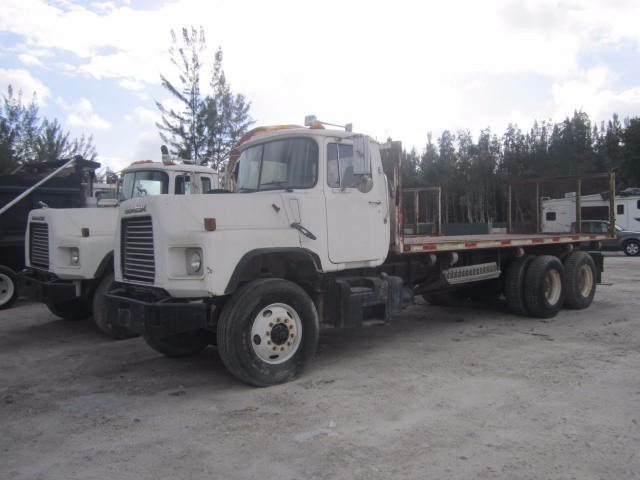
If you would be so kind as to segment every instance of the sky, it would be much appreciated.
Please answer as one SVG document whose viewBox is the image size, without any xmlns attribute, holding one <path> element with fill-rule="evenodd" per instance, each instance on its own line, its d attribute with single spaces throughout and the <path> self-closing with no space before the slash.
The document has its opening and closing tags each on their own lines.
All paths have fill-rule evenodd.
<svg viewBox="0 0 640 480">
<path fill-rule="evenodd" d="M 516 0 L 378 1 L 273 1 L 125 0 L 80 2 L 75 0 L 1 0 L 0 5 L 0 87 L 4 93 L 9 83 L 29 100 L 35 92 L 42 117 L 57 118 L 74 135 L 92 135 L 98 152 L 98 161 L 117 170 L 138 159 L 160 160 L 161 141 L 155 123 L 160 117 L 154 101 L 171 102 L 170 95 L 160 86 L 160 73 L 174 80 L 177 74 L 169 59 L 170 31 L 192 26 L 204 28 L 208 49 L 204 56 L 203 93 L 207 93 L 214 52 L 220 46 L 224 53 L 223 68 L 234 92 L 244 94 L 252 103 L 251 114 L 257 125 L 302 124 L 305 116 L 313 114 L 321 120 L 338 124 L 353 123 L 355 131 L 378 138 L 401 140 L 406 148 L 424 149 L 429 131 L 436 137 L 445 129 L 469 128 L 475 134 L 487 126 L 500 135 L 510 122 L 528 130 L 535 119 L 560 121 L 577 109 L 586 111 L 594 122 L 607 121 L 615 111 L 622 117 L 640 116 L 640 0 L 579 1 Z"/>
</svg>

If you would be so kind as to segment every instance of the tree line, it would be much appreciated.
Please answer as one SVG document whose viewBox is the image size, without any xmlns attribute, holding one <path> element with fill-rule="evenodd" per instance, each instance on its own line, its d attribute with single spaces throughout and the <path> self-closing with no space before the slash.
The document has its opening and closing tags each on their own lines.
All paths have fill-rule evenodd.
<svg viewBox="0 0 640 480">
<path fill-rule="evenodd" d="M 45 118 L 41 118 L 35 96 L 28 105 L 23 102 L 22 92 L 15 93 L 13 87 L 9 85 L 4 95 L 0 109 L 0 173 L 10 173 L 24 166 L 81 155 L 86 159 L 91 160 L 95 159 L 96 153 L 92 137 L 83 135 L 79 138 L 71 138 L 70 133 L 63 128 L 57 119 L 50 120 Z"/>
<path fill-rule="evenodd" d="M 489 128 L 482 130 L 476 141 L 468 129 L 461 129 L 455 132 L 446 130 L 436 140 L 430 132 L 422 154 L 415 149 L 404 152 L 402 175 L 404 186 L 442 186 L 442 221 L 446 223 L 472 223 L 505 220 L 506 186 L 511 179 L 585 174 L 612 171 L 616 173 L 617 189 L 640 186 L 640 117 L 620 119 L 615 113 L 609 121 L 593 124 L 585 112 L 577 111 L 561 122 L 535 121 L 529 130 L 524 131 L 515 124 L 510 124 L 500 137 Z"/>
</svg>

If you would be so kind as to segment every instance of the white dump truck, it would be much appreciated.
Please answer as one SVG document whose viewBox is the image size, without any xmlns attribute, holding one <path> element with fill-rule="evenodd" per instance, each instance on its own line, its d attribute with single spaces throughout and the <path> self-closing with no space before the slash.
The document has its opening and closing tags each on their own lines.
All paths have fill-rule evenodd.
<svg viewBox="0 0 640 480">
<path fill-rule="evenodd" d="M 114 238 L 117 228 L 118 211 L 116 207 L 118 199 L 98 200 L 98 208 L 77 208 L 67 209 L 45 208 L 32 210 L 29 215 L 25 245 L 26 269 L 19 274 L 19 290 L 22 295 L 45 303 L 51 312 L 64 319 L 73 320 L 93 316 L 94 323 L 106 334 L 117 339 L 130 337 L 136 334 L 108 318 L 104 313 L 103 293 L 107 291 L 113 282 L 113 260 Z M 219 174 L 208 167 L 180 164 L 142 161 L 135 163 L 123 170 L 118 193 L 119 201 L 165 194 L 183 195 L 215 191 L 220 188 Z"/>
<path fill-rule="evenodd" d="M 453 236 L 413 233 L 405 227 L 400 172 L 402 149 L 399 142 L 380 144 L 368 137 L 345 131 L 323 129 L 316 121 L 310 127 L 267 129 L 243 143 L 235 177 L 236 192 L 192 197 L 163 195 L 132 198 L 120 203 L 114 252 L 116 284 L 105 297 L 108 317 L 143 336 L 150 347 L 170 357 L 195 354 L 214 343 L 227 370 L 243 382 L 264 387 L 296 378 L 317 349 L 320 327 L 358 327 L 376 320 L 388 322 L 413 295 L 418 293 L 437 303 L 483 291 L 503 291 L 512 312 L 541 317 L 552 317 L 562 308 L 587 308 L 592 301 L 601 264 L 577 248 L 582 241 L 611 238 L 611 232 L 594 235 L 571 234 L 515 233 Z"/>
</svg>

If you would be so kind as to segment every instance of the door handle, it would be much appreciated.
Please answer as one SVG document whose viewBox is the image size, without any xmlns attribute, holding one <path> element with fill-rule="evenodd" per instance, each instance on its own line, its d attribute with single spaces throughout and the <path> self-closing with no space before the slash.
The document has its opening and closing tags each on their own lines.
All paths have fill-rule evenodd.
<svg viewBox="0 0 640 480">
<path fill-rule="evenodd" d="M 381 201 L 369 201 L 368 203 L 371 205 L 380 205 L 381 203 Z"/>
<path fill-rule="evenodd" d="M 303 226 L 296 222 L 295 222 L 290 225 L 290 227 L 295 229 L 308 238 L 312 240 L 316 240 L 317 238 L 315 235 Z"/>
</svg>

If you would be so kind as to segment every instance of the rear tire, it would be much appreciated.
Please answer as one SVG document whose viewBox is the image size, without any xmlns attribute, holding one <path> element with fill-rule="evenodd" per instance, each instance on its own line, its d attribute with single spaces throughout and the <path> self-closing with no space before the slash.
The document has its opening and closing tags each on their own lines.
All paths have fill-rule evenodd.
<svg viewBox="0 0 640 480">
<path fill-rule="evenodd" d="M 225 306 L 218 321 L 217 334 L 218 348 L 221 359 L 230 373 L 243 382 L 251 385 L 263 387 L 290 381 L 298 376 L 315 353 L 317 348 L 319 335 L 319 322 L 315 305 L 305 291 L 297 285 L 286 280 L 270 278 L 256 280 L 240 288 Z"/>
<path fill-rule="evenodd" d="M 0 310 L 8 308 L 16 301 L 18 294 L 16 282 L 16 273 L 11 269 L 4 266 L 0 266 Z"/>
<path fill-rule="evenodd" d="M 93 305 L 93 320 L 97 327 L 105 334 L 114 339 L 125 339 L 137 336 L 138 335 L 117 322 L 117 319 L 108 318 L 106 314 L 106 308 L 104 294 L 108 292 L 114 282 L 114 274 L 110 273 L 101 280 L 94 293 L 92 305 Z"/>
<path fill-rule="evenodd" d="M 207 336 L 202 332 L 196 330 L 191 332 L 186 332 L 164 337 L 159 337 L 151 332 L 146 332 L 143 336 L 144 340 L 151 348 L 164 355 L 171 358 L 177 358 L 195 355 L 203 351 L 208 345 Z"/>
<path fill-rule="evenodd" d="M 624 253 L 628 256 L 636 256 L 640 254 L 640 243 L 634 240 L 630 240 L 625 243 L 624 248 Z"/>
<path fill-rule="evenodd" d="M 562 263 L 557 257 L 548 255 L 543 255 L 534 258 L 528 268 L 525 277 L 524 291 L 526 307 L 531 316 L 542 318 L 550 318 L 555 316 L 561 308 L 564 302 L 563 278 L 564 270 Z"/>
<path fill-rule="evenodd" d="M 45 304 L 53 314 L 65 320 L 74 321 L 83 319 L 91 316 L 91 309 L 83 297 L 61 302 L 49 302 Z"/>
<path fill-rule="evenodd" d="M 529 314 L 525 300 L 525 294 L 524 289 L 526 273 L 529 266 L 535 257 L 533 256 L 524 256 L 512 260 L 507 269 L 505 277 L 504 288 L 504 292 L 508 307 L 511 312 L 516 314 L 525 316 Z"/>
<path fill-rule="evenodd" d="M 592 302 L 595 294 L 597 273 L 595 264 L 591 256 L 585 252 L 577 251 L 570 254 L 566 259 L 564 265 L 564 306 L 571 309 L 586 309 Z"/>
</svg>

